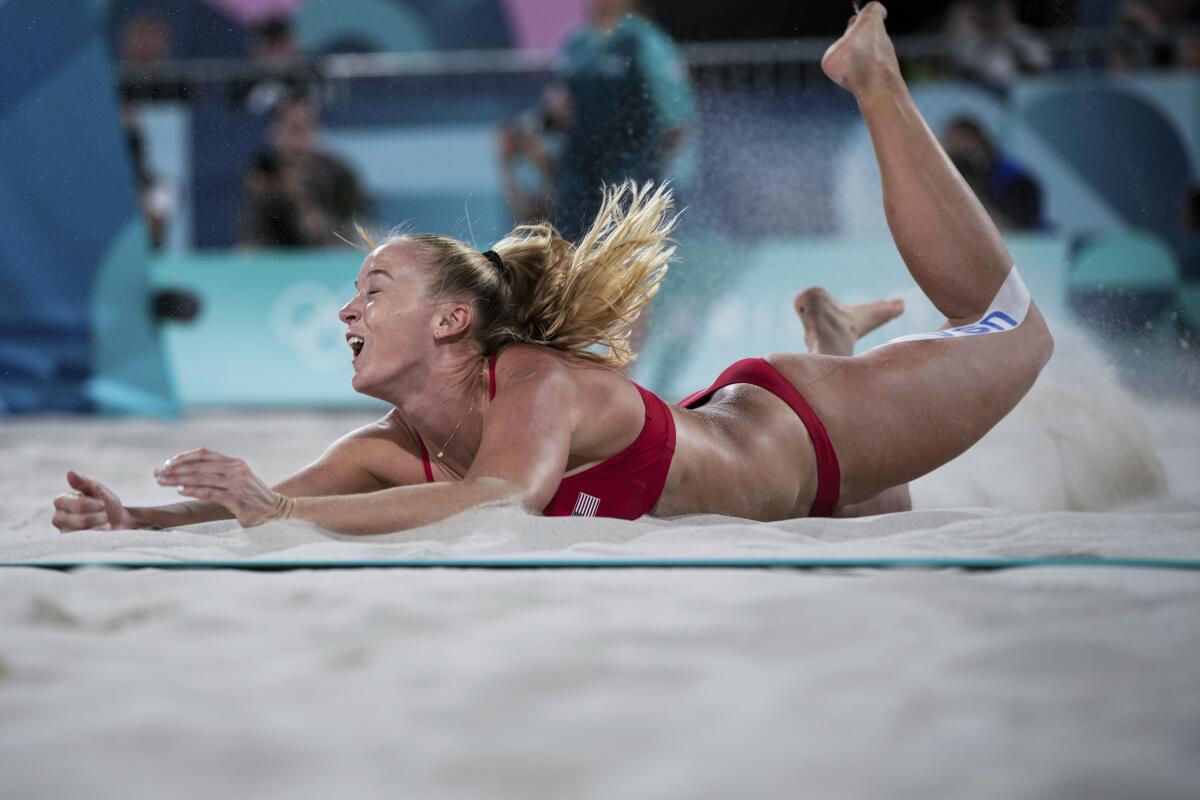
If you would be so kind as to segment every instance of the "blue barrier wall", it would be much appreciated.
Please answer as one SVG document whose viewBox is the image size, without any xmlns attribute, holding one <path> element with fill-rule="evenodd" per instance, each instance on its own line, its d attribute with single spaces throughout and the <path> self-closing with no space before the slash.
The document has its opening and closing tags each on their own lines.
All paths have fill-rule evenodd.
<svg viewBox="0 0 1200 800">
<path fill-rule="evenodd" d="M 153 274 L 157 283 L 188 289 L 196 295 L 202 310 L 194 322 L 165 326 L 164 337 L 172 379 L 183 404 L 188 407 L 213 406 L 273 407 L 379 405 L 377 401 L 357 395 L 351 388 L 351 353 L 344 339 L 345 327 L 337 317 L 339 308 L 354 295 L 353 283 L 363 256 L 349 249 L 336 252 L 240 254 L 201 254 L 160 259 Z"/>
<path fill-rule="evenodd" d="M 108 409 L 170 414 L 174 409 L 150 317 L 147 268 L 148 248 L 111 81 L 112 67 L 98 17 L 91 15 L 92 5 L 65 0 L 0 0 L 0 273 L 0 412 Z"/>
</svg>

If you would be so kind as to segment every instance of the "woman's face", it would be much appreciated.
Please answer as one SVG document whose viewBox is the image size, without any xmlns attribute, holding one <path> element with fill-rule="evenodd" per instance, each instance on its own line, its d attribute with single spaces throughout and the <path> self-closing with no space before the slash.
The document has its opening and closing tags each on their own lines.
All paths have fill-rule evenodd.
<svg viewBox="0 0 1200 800">
<path fill-rule="evenodd" d="M 429 356 L 433 345 L 433 306 L 426 283 L 420 248 L 412 244 L 398 243 L 377 248 L 364 261 L 356 280 L 356 295 L 340 310 L 339 317 L 347 326 L 347 339 L 353 354 L 354 377 L 351 385 L 360 393 L 375 396 L 402 381 L 404 374 Z"/>
</svg>

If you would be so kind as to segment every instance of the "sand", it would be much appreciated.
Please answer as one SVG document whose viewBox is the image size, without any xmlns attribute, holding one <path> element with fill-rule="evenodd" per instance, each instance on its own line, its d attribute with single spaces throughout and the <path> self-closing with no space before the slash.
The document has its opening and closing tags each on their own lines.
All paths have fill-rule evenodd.
<svg viewBox="0 0 1200 800">
<path fill-rule="evenodd" d="M 1108 568 L 1032 568 L 983 574 L 948 571 L 591 570 L 487 572 L 452 570 L 300 570 L 277 574 L 88 569 L 68 574 L 25 568 L 0 571 L 0 773 L 6 797 L 622 797 L 1194 797 L 1200 789 L 1200 572 Z M 25 418 L 0 426 L 4 506 L 0 513 L 0 560 L 490 558 L 973 556 L 1130 556 L 1200 559 L 1200 407 L 1134 402 L 1086 352 L 1064 359 L 1062 339 L 1055 364 L 1021 408 L 971 453 L 914 486 L 915 511 L 865 520 L 798 520 L 766 525 L 719 517 L 636 521 L 540 519 L 506 508 L 475 511 L 416 531 L 362 539 L 333 535 L 303 523 L 277 523 L 246 531 L 226 522 L 171 531 L 58 534 L 49 524 L 49 504 L 69 467 L 105 480 L 129 503 L 169 502 L 149 471 L 169 454 L 202 444 L 243 456 L 269 481 L 283 477 L 363 418 L 361 413 L 204 414 L 182 421 Z"/>
</svg>

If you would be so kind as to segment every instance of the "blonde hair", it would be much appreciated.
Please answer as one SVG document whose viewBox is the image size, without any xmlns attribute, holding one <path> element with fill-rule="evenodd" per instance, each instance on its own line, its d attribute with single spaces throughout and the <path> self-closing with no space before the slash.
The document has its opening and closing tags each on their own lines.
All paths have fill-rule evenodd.
<svg viewBox="0 0 1200 800">
<path fill-rule="evenodd" d="M 671 214 L 674 199 L 667 185 L 625 183 L 604 188 L 601 207 L 591 227 L 576 246 L 567 241 L 548 223 L 520 225 L 492 247 L 505 263 L 503 272 L 478 250 L 453 238 L 432 234 L 396 233 L 377 245 L 360 227 L 359 234 L 371 249 L 405 241 L 424 246 L 433 255 L 430 286 L 438 296 L 467 296 L 475 309 L 473 333 L 488 356 L 508 344 L 523 343 L 547 346 L 605 366 L 620 367 L 635 359 L 628 337 L 639 312 L 656 296 L 676 249 L 670 236 L 679 216 Z"/>
</svg>

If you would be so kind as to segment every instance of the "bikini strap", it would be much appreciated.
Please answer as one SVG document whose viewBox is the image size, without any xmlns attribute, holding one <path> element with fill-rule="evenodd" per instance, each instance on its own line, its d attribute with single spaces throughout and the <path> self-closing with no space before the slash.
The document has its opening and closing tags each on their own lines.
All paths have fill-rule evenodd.
<svg viewBox="0 0 1200 800">
<path fill-rule="evenodd" d="M 414 431 L 414 435 L 418 444 L 423 464 L 425 476 L 428 483 L 434 482 L 434 480 L 431 463 L 428 450 L 420 434 Z"/>
<path fill-rule="evenodd" d="M 494 399 L 496 391 L 495 371 L 498 354 L 493 353 L 488 359 L 489 381 L 489 400 Z"/>
</svg>

